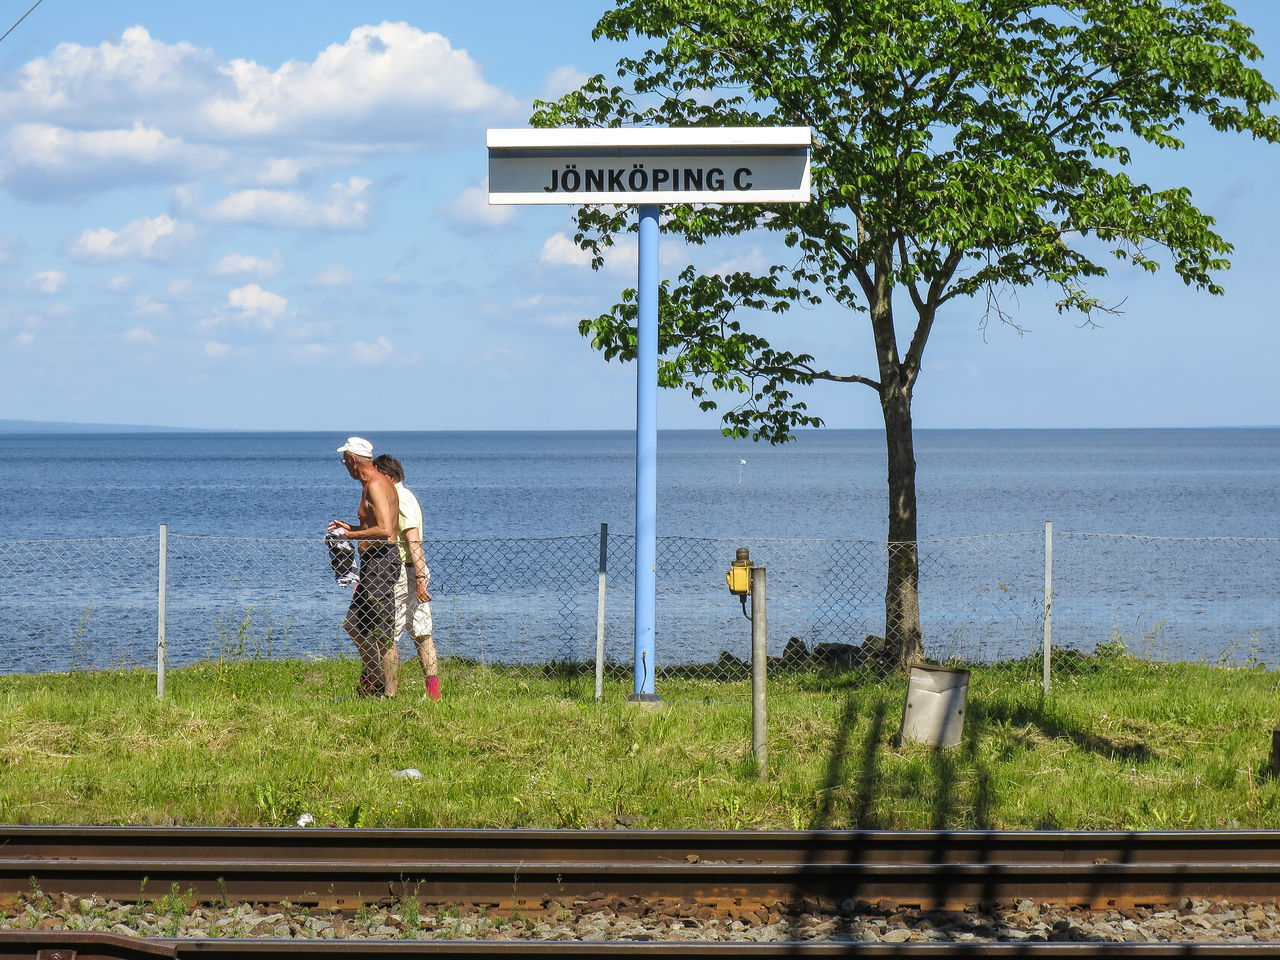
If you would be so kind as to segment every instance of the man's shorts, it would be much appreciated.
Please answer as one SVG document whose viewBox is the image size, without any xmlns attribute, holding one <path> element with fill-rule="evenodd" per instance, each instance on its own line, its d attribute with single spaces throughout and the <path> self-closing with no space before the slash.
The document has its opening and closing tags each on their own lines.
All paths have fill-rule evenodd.
<svg viewBox="0 0 1280 960">
<path fill-rule="evenodd" d="M 416 575 L 412 565 L 402 563 L 402 572 L 395 589 L 395 617 L 394 636 L 398 639 L 402 631 L 408 626 L 411 638 L 418 639 L 431 637 L 433 633 L 433 621 L 429 602 L 420 602 L 417 596 Z M 431 574 L 428 566 L 426 570 L 427 583 L 430 583 Z"/>
<path fill-rule="evenodd" d="M 379 544 L 360 554 L 359 581 L 354 592 L 346 617 L 347 627 L 364 636 L 388 639 L 394 636 L 396 604 L 395 599 L 397 583 L 403 567 L 397 548 L 391 544 Z"/>
</svg>

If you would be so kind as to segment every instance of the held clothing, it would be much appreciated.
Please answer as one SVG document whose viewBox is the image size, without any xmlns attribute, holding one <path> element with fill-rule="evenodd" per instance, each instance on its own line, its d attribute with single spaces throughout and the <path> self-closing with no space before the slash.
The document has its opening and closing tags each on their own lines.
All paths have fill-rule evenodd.
<svg viewBox="0 0 1280 960">
<path fill-rule="evenodd" d="M 390 544 L 379 543 L 360 553 L 359 579 L 346 616 L 346 623 L 362 636 L 392 639 L 396 616 L 395 592 L 403 569 L 397 550 Z"/>
<path fill-rule="evenodd" d="M 326 534 L 324 540 L 328 553 L 330 565 L 338 585 L 346 587 L 355 583 L 358 578 L 355 546 L 342 531 L 335 531 Z"/>
</svg>

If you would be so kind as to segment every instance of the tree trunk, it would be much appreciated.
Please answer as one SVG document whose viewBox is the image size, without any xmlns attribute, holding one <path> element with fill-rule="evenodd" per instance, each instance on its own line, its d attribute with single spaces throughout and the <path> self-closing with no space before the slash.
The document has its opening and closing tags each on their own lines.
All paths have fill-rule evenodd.
<svg viewBox="0 0 1280 960">
<path fill-rule="evenodd" d="M 868 305 L 880 376 L 878 389 L 884 422 L 887 449 L 888 515 L 888 566 L 885 596 L 885 642 L 879 654 L 883 667 L 901 670 L 923 654 L 918 593 L 917 509 L 915 484 L 916 468 L 911 410 L 912 391 L 918 370 L 919 357 L 904 362 L 898 351 L 892 304 L 893 246 L 887 242 L 876 250 L 874 283 L 867 285 Z M 933 315 L 921 316 L 917 337 L 926 336 Z"/>
<path fill-rule="evenodd" d="M 888 570 L 885 596 L 886 634 L 883 654 L 885 666 L 901 669 L 923 655 L 922 634 L 919 612 L 919 564 L 917 542 L 916 466 L 914 451 L 910 388 L 896 380 L 882 385 L 881 400 L 887 447 L 889 509 L 888 514 Z"/>
</svg>

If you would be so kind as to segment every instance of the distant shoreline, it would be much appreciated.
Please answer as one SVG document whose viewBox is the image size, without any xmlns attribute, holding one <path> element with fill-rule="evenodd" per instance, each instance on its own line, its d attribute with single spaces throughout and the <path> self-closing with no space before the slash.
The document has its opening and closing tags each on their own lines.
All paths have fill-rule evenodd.
<svg viewBox="0 0 1280 960">
<path fill-rule="evenodd" d="M 0 419 L 0 436 L 142 434 L 265 435 L 347 435 L 361 431 L 347 428 L 311 429 L 205 428 Z M 1218 425 L 1179 427 L 1170 426 L 1070 427 L 916 427 L 916 436 L 943 433 L 995 433 L 1144 432 L 1277 430 L 1280 425 Z M 535 429 L 495 428 L 436 430 L 365 428 L 366 435 L 434 433 L 470 434 L 559 434 L 564 433 L 595 434 L 635 433 L 631 428 Z M 808 428 L 795 431 L 796 436 L 837 433 L 858 433 L 883 434 L 883 426 L 866 427 L 832 427 Z M 716 427 L 660 428 L 659 433 L 720 433 Z"/>
<path fill-rule="evenodd" d="M 99 433 L 200 433 L 215 432 L 206 429 L 143 425 L 110 424 L 48 421 L 14 420 L 0 420 L 0 434 Z"/>
</svg>

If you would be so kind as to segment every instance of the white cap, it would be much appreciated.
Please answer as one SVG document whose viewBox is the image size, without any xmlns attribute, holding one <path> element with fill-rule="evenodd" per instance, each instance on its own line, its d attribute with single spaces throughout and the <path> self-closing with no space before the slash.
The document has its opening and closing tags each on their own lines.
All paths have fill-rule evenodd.
<svg viewBox="0 0 1280 960">
<path fill-rule="evenodd" d="M 336 449 L 341 454 L 349 453 L 357 457 L 368 459 L 372 459 L 373 455 L 373 446 L 371 442 L 359 437 L 350 437 L 343 446 Z"/>
</svg>

